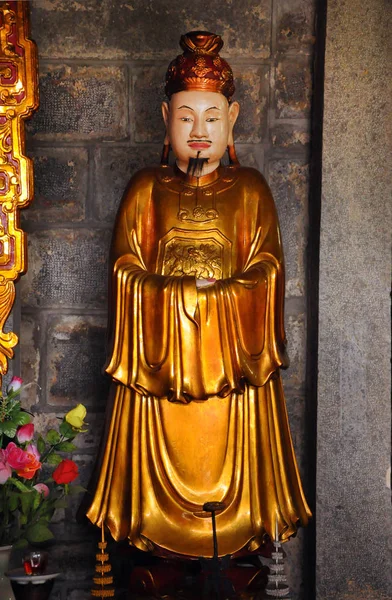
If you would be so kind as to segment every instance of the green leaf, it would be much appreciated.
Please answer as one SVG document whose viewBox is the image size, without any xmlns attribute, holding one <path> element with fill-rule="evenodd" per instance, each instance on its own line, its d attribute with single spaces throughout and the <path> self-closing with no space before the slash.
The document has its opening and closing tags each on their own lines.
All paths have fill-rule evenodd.
<svg viewBox="0 0 392 600">
<path fill-rule="evenodd" d="M 58 465 L 62 462 L 63 458 L 59 455 L 54 453 L 50 453 L 47 458 L 47 462 L 51 465 L 57 466 Z"/>
<path fill-rule="evenodd" d="M 36 490 L 33 490 L 33 494 L 34 498 L 32 505 L 33 512 L 34 511 L 39 507 L 39 506 L 44 499 L 43 500 L 43 495 Z"/>
<path fill-rule="evenodd" d="M 58 444 L 58 443 L 60 440 L 60 435 L 57 430 L 51 429 L 47 432 L 46 438 L 47 442 L 51 445 L 53 445 Z"/>
<path fill-rule="evenodd" d="M 38 451 L 40 454 L 41 455 L 44 453 L 46 446 L 45 442 L 42 436 L 43 435 L 39 435 L 37 442 L 37 447 Z"/>
<path fill-rule="evenodd" d="M 11 421 L 4 421 L 1 425 L 2 433 L 8 437 L 12 439 L 16 436 L 17 427 L 18 427 L 16 423 L 14 421 L 10 420 Z"/>
<path fill-rule="evenodd" d="M 12 477 L 8 479 L 8 483 L 9 482 L 19 489 L 19 491 L 23 492 L 27 492 L 29 493 L 31 492 L 31 488 L 30 488 L 24 484 L 19 480 Z"/>
<path fill-rule="evenodd" d="M 25 425 L 31 422 L 31 416 L 29 413 L 22 411 L 21 411 L 17 419 L 18 426 Z"/>
<path fill-rule="evenodd" d="M 30 527 L 29 527 L 26 533 L 27 540 L 31 543 L 43 542 L 54 538 L 53 534 L 47 526 L 40 522 Z"/>
<path fill-rule="evenodd" d="M 27 523 L 27 516 L 23 514 L 21 514 L 19 518 L 20 525 L 26 525 Z"/>
<path fill-rule="evenodd" d="M 76 495 L 80 493 L 88 491 L 87 490 L 87 489 L 80 485 L 76 485 L 78 484 L 74 485 L 69 485 L 68 493 L 71 495 Z"/>
<path fill-rule="evenodd" d="M 29 493 L 24 493 L 20 495 L 21 506 L 22 512 L 24 515 L 28 515 L 33 505 L 34 499 L 34 494 L 31 490 Z"/>
<path fill-rule="evenodd" d="M 64 419 L 59 428 L 61 434 L 65 437 L 69 439 L 74 439 L 75 435 L 77 434 L 69 423 L 68 423 Z"/>
<path fill-rule="evenodd" d="M 51 510 L 47 510 L 45 513 L 41 514 L 40 523 L 42 524 L 46 524 L 50 523 L 51 520 L 54 513 L 54 508 L 52 507 L 47 507 Z"/>
<path fill-rule="evenodd" d="M 67 441 L 65 441 L 58 444 L 56 449 L 57 451 L 66 452 L 72 452 L 76 450 L 77 448 L 77 446 L 71 442 Z"/>
<path fill-rule="evenodd" d="M 9 496 L 8 497 L 8 508 L 10 512 L 14 512 L 17 508 L 18 506 L 20 494 L 14 492 L 10 492 Z"/>
<path fill-rule="evenodd" d="M 16 549 L 21 549 L 25 548 L 28 544 L 28 542 L 26 538 L 20 538 L 17 542 L 13 544 L 13 549 L 18 550 Z"/>
</svg>

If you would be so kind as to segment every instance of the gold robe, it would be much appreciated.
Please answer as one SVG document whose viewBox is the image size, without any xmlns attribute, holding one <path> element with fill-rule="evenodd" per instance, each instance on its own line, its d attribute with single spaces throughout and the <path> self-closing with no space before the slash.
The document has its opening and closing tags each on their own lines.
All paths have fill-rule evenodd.
<svg viewBox="0 0 392 600">
<path fill-rule="evenodd" d="M 130 543 L 143 550 L 167 551 L 189 556 L 212 556 L 211 519 L 201 508 L 206 501 L 224 501 L 226 509 L 217 516 L 219 555 L 259 548 L 267 534 L 274 539 L 277 526 L 283 541 L 295 533 L 299 523 L 305 526 L 310 515 L 301 486 L 291 438 L 279 369 L 287 364 L 283 321 L 284 269 L 279 227 L 273 199 L 263 176 L 252 168 L 224 167 L 196 180 L 169 166 L 141 170 L 131 180 L 117 215 L 111 251 L 110 353 L 106 369 L 113 379 L 107 425 L 93 500 L 87 514 L 94 524 L 106 523 L 116 541 L 129 537 Z M 216 278 L 216 284 L 204 289 L 196 289 L 195 278 Z"/>
</svg>

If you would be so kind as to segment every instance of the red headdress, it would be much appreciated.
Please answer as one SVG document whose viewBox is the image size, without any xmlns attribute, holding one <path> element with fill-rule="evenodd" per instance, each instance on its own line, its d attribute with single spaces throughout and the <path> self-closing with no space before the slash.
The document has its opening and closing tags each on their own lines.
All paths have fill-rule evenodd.
<svg viewBox="0 0 392 600">
<path fill-rule="evenodd" d="M 235 89 L 232 70 L 227 62 L 217 54 L 223 46 L 223 42 L 220 36 L 212 33 L 200 31 L 194 31 L 181 36 L 180 43 L 184 53 L 176 57 L 170 64 L 167 71 L 165 92 L 168 97 L 177 92 L 187 90 L 194 90 L 209 91 L 221 93 L 230 101 L 234 93 Z"/>
</svg>

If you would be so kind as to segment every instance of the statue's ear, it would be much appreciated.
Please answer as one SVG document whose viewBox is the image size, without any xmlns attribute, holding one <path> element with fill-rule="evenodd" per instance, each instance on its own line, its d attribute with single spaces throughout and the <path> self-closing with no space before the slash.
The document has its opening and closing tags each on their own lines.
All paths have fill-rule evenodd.
<svg viewBox="0 0 392 600">
<path fill-rule="evenodd" d="M 169 143 L 168 130 L 169 117 L 170 111 L 170 107 L 168 102 L 164 101 L 161 106 L 162 114 L 164 122 L 166 127 L 165 144 Z"/>
<path fill-rule="evenodd" d="M 229 105 L 229 131 L 228 144 L 231 145 L 234 143 L 233 133 L 233 129 L 238 117 L 240 111 L 240 107 L 239 103 L 236 101 Z"/>
</svg>

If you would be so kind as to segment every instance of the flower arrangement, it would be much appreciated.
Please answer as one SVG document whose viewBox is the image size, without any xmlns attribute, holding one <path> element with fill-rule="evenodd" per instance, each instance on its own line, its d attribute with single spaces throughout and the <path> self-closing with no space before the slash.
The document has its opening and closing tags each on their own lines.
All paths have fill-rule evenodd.
<svg viewBox="0 0 392 600">
<path fill-rule="evenodd" d="M 86 431 L 85 424 L 86 409 L 81 403 L 66 414 L 64 418 L 59 420 L 59 428 L 47 431 L 46 435 L 36 435 L 31 414 L 22 409 L 18 397 L 22 388 L 22 379 L 13 376 L 5 395 L 0 394 L 0 545 L 15 545 L 21 547 L 30 543 L 42 542 L 54 538 L 49 525 L 55 509 L 67 507 L 67 495 L 84 491 L 83 487 L 73 484 L 78 475 L 77 463 L 68 458 L 64 458 L 62 454 L 72 452 L 77 448 L 72 441 L 77 435 Z"/>
</svg>

